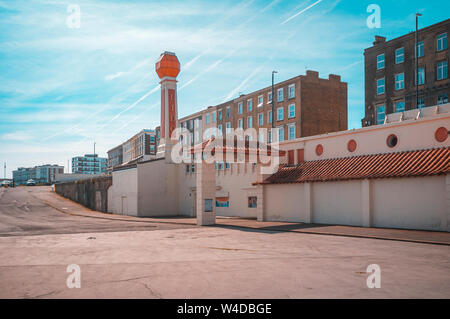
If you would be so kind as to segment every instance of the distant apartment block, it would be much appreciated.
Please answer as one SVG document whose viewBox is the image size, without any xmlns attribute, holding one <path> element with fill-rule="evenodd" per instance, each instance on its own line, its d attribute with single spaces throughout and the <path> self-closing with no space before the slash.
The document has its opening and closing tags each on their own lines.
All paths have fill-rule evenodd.
<svg viewBox="0 0 450 319">
<path fill-rule="evenodd" d="M 384 37 L 376 36 L 372 47 L 366 49 L 364 53 L 365 59 L 365 116 L 362 120 L 362 126 L 383 124 L 388 114 L 434 105 L 447 104 L 450 91 L 448 72 L 449 53 L 448 46 L 448 36 L 450 32 L 450 19 L 438 23 L 419 30 L 416 50 L 415 47 L 415 31 L 388 41 Z M 415 52 L 417 52 L 418 64 L 417 72 L 418 94 L 416 99 Z"/>
<path fill-rule="evenodd" d="M 331 74 L 327 79 L 319 78 L 318 72 L 308 70 L 305 75 L 300 75 L 274 85 L 274 114 L 272 114 L 272 90 L 271 86 L 243 95 L 215 106 L 210 106 L 201 111 L 179 119 L 179 127 L 188 129 L 191 133 L 191 141 L 186 141 L 185 144 L 198 144 L 202 139 L 217 135 L 226 135 L 231 129 L 264 128 L 270 129 L 266 138 L 261 135 L 256 137 L 257 139 L 272 142 L 271 133 L 272 125 L 277 130 L 280 141 L 293 139 L 308 136 L 339 131 L 347 130 L 347 83 L 341 81 L 340 76 Z"/>
<path fill-rule="evenodd" d="M 98 157 L 98 154 L 86 154 L 83 156 L 72 157 L 72 174 L 88 174 L 90 175 L 95 174 L 100 174 L 106 171 L 107 159 L 105 158 Z"/>
<path fill-rule="evenodd" d="M 108 168 L 112 168 L 118 165 L 154 158 L 156 155 L 158 143 L 157 140 L 157 131 L 150 129 L 143 129 L 125 142 L 119 145 L 108 151 Z"/>
<path fill-rule="evenodd" d="M 56 174 L 64 173 L 64 167 L 55 164 L 53 165 L 48 164 L 44 165 L 38 166 L 28 168 L 20 167 L 16 170 L 13 171 L 13 178 L 14 182 L 18 185 L 25 184 L 29 179 L 33 179 L 37 184 L 49 184 L 54 182 Z"/>
</svg>

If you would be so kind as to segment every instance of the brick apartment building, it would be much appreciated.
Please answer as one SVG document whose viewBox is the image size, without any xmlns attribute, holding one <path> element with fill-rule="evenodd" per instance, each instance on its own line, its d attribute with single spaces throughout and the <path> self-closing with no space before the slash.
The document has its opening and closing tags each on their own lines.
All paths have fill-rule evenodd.
<svg viewBox="0 0 450 319">
<path fill-rule="evenodd" d="M 280 140 L 285 140 L 331 132 L 347 130 L 347 83 L 341 81 L 340 76 L 331 74 L 327 79 L 319 78 L 318 72 L 308 70 L 305 75 L 300 75 L 274 85 L 275 102 L 274 108 L 275 114 L 274 121 L 274 127 L 279 130 Z M 203 133 L 207 139 L 211 134 L 208 129 L 217 128 L 218 134 L 226 135 L 230 128 L 240 128 L 244 129 L 251 128 L 263 128 L 272 129 L 272 87 L 270 86 L 242 96 L 215 106 L 210 106 L 204 110 L 180 119 L 179 126 L 186 128 L 193 133 L 190 144 L 195 144 L 201 141 Z M 270 132 L 268 138 L 271 142 Z M 256 137 L 261 140 L 262 136 Z"/>
<path fill-rule="evenodd" d="M 417 47 L 418 57 L 418 103 L 416 102 L 415 57 L 415 31 L 388 41 L 384 37 L 376 36 L 372 47 L 366 49 L 364 53 L 365 59 L 365 116 L 362 120 L 362 127 L 384 123 L 387 114 L 434 105 L 447 103 L 450 89 L 448 74 L 448 67 L 449 55 L 447 41 L 450 30 L 450 19 L 418 30 L 418 43 Z"/>
</svg>

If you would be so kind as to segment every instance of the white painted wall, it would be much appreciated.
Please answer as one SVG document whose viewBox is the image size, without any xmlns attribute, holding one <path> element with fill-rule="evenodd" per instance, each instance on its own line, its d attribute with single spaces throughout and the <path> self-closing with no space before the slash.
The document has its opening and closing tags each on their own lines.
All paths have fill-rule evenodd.
<svg viewBox="0 0 450 319">
<path fill-rule="evenodd" d="M 165 160 L 157 160 L 138 164 L 138 187 L 139 191 L 138 204 L 138 216 L 170 216 L 179 215 L 178 199 L 179 179 L 179 165 L 166 163 Z"/>
<path fill-rule="evenodd" d="M 126 170 L 114 171 L 112 174 L 112 184 L 108 190 L 108 211 L 117 214 L 123 214 L 133 216 L 138 216 L 138 207 L 137 200 L 138 196 L 137 173 L 137 168 L 131 168 Z"/>
<path fill-rule="evenodd" d="M 308 218 L 304 203 L 305 203 L 305 183 L 298 183 L 296 184 L 274 184 L 269 186 L 265 186 L 265 220 L 274 221 L 306 222 L 308 222 Z"/>
<path fill-rule="evenodd" d="M 312 222 L 324 224 L 335 224 L 361 226 L 365 226 L 364 205 L 370 209 L 370 226 L 377 227 L 450 231 L 449 217 L 450 203 L 450 189 L 446 187 L 450 177 L 443 176 L 433 176 L 398 178 L 374 179 L 369 180 L 370 186 L 370 196 L 364 196 L 362 191 L 364 180 L 325 182 L 311 183 L 311 192 Z M 307 183 L 299 184 L 269 184 L 264 186 L 266 199 L 265 200 L 264 215 L 266 221 L 276 221 L 307 222 L 309 213 L 303 201 L 307 200 L 305 191 Z"/>
<path fill-rule="evenodd" d="M 440 230 L 443 221 L 447 216 L 448 209 L 446 199 L 445 176 L 427 176 L 425 177 L 417 177 L 390 179 L 379 179 L 374 182 L 372 187 L 374 201 L 373 202 L 373 226 L 378 227 L 409 228 L 414 229 L 419 229 Z"/>
</svg>

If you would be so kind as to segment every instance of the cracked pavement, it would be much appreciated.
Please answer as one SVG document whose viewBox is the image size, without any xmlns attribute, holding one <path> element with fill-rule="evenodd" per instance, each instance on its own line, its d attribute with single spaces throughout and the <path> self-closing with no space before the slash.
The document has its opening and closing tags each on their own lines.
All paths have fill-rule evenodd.
<svg viewBox="0 0 450 319">
<path fill-rule="evenodd" d="M 220 227 L 198 227 L 187 225 L 144 223 L 100 219 L 64 214 L 46 205 L 38 196 L 45 189 L 37 187 L 19 187 L 5 190 L 0 194 L 0 298 L 450 298 L 450 246 L 359 238 Z M 381 289 L 368 289 L 366 267 L 371 264 L 378 264 L 381 268 Z M 78 264 L 81 270 L 81 288 L 67 288 L 66 281 L 69 275 L 66 271 L 68 264 Z"/>
</svg>

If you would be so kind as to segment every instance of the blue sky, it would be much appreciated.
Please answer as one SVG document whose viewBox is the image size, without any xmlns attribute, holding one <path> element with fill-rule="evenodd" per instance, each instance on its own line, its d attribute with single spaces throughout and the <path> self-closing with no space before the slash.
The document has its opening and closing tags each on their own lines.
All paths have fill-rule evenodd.
<svg viewBox="0 0 450 319">
<path fill-rule="evenodd" d="M 304 73 L 306 69 L 317 70 L 322 78 L 331 73 L 340 74 L 348 84 L 349 128 L 358 128 L 364 111 L 364 85 L 363 50 L 371 45 L 375 34 L 382 35 L 390 39 L 415 30 L 414 12 L 423 12 L 420 22 L 421 28 L 447 19 L 450 6 L 449 2 L 433 0 L 428 1 L 400 0 L 394 1 L 360 0 L 188 1 L 29 1 L 0 1 L 0 163 L 7 162 L 7 177 L 19 166 L 33 166 L 47 163 L 65 165 L 71 157 L 93 152 L 94 139 L 99 156 L 106 156 L 107 150 L 121 143 L 143 128 L 153 128 L 159 125 L 159 100 L 158 79 L 153 66 L 162 51 L 175 51 L 181 63 L 178 87 L 179 113 L 180 117 L 245 93 L 270 85 L 272 69 L 277 69 L 276 82 Z M 371 29 L 366 26 L 367 6 L 374 3 L 381 7 L 381 29 Z M 78 4 L 82 12 L 80 28 L 70 28 L 66 25 L 68 4 Z"/>
</svg>

